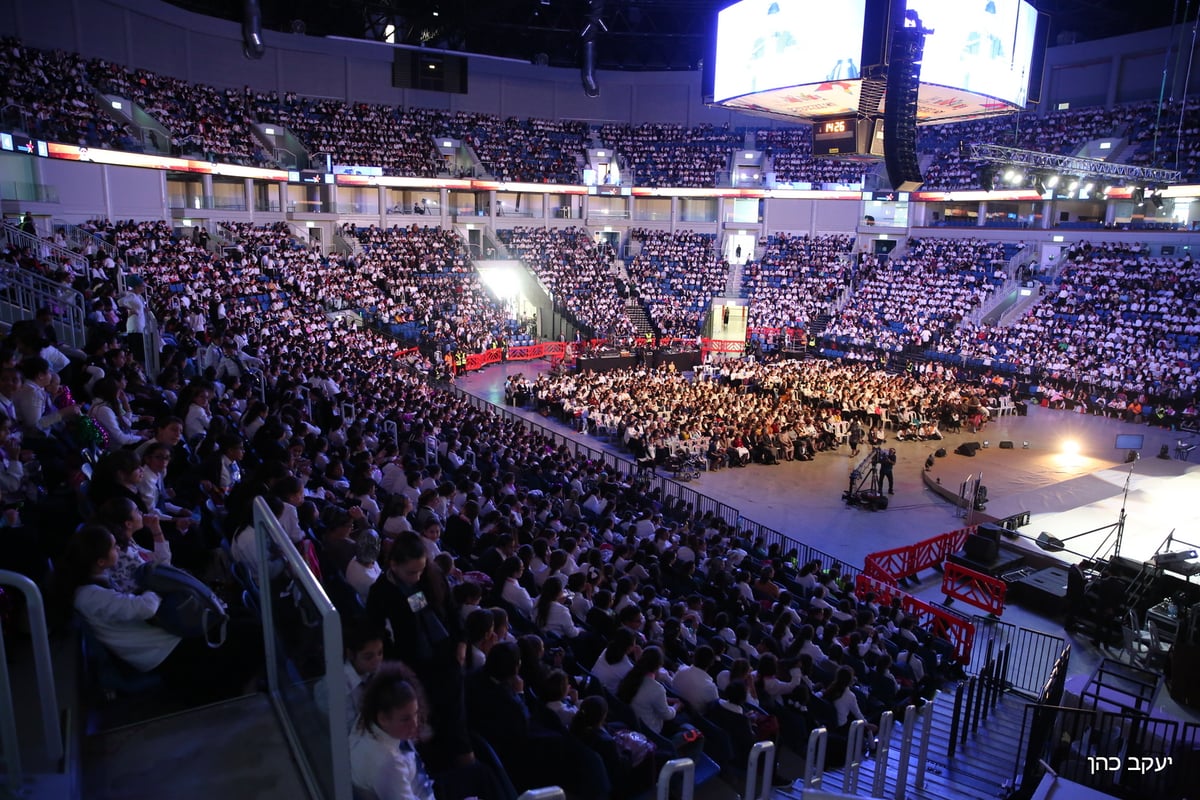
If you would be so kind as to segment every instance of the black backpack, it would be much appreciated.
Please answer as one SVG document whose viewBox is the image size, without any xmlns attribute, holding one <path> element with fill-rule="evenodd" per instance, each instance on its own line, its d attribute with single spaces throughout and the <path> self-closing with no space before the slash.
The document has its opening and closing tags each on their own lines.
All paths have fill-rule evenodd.
<svg viewBox="0 0 1200 800">
<path fill-rule="evenodd" d="M 162 599 L 153 622 L 165 630 L 183 638 L 203 638 L 210 648 L 220 647 L 225 641 L 229 617 L 225 605 L 207 585 L 182 569 L 167 564 L 145 563 L 135 571 L 135 581 L 142 590 L 154 592 Z"/>
</svg>

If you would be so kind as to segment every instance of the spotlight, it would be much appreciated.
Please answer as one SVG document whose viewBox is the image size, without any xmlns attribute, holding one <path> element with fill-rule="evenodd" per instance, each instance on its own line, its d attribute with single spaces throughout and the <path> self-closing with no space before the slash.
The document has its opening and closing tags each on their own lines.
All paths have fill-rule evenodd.
<svg viewBox="0 0 1200 800">
<path fill-rule="evenodd" d="M 1061 445 L 1061 450 L 1064 455 L 1073 456 L 1078 455 L 1081 451 L 1079 442 L 1075 440 L 1064 440 Z"/>
<path fill-rule="evenodd" d="M 982 448 L 986 449 L 990 447 L 990 443 L 988 440 L 984 440 L 982 444 Z"/>
<path fill-rule="evenodd" d="M 1054 188 L 1057 187 L 1060 181 L 1060 177 L 1057 174 L 1049 176 L 1047 180 L 1045 185 L 1050 188 Z"/>
<path fill-rule="evenodd" d="M 1022 449 L 1029 449 L 1030 445 L 1029 441 L 1023 441 L 1022 444 Z"/>
<path fill-rule="evenodd" d="M 1067 187 L 1068 191 L 1074 192 L 1079 186 L 1079 180 L 1072 180 Z"/>
</svg>

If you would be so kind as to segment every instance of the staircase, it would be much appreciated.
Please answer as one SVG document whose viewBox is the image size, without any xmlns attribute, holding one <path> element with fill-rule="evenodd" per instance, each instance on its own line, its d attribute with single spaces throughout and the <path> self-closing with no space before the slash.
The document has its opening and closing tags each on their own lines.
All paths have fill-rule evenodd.
<svg viewBox="0 0 1200 800">
<path fill-rule="evenodd" d="M 65 238 L 72 248 L 84 254 L 89 249 L 94 247 L 96 251 L 101 252 L 115 261 L 119 261 L 119 255 L 115 246 L 89 230 L 55 218 L 50 225 L 53 229 L 62 231 Z"/>
<path fill-rule="evenodd" d="M 979 719 L 975 733 L 965 736 L 961 728 L 956 733 L 955 756 L 949 758 L 954 699 L 952 695 L 938 694 L 933 705 L 924 787 L 916 789 L 913 782 L 918 767 L 920 727 L 916 730 L 907 765 L 906 796 L 922 798 L 953 798 L 967 800 L 994 800 L 1013 781 L 1013 771 L 1020 754 L 1022 723 L 1026 701 L 1012 695 L 1003 695 L 985 719 Z M 896 797 L 902 756 L 901 745 L 904 732 L 902 720 L 895 723 L 885 763 L 872 758 L 864 759 L 859 769 L 857 796 L 869 796 L 879 770 L 885 770 L 883 797 Z M 825 771 L 823 786 L 827 791 L 843 791 L 845 774 L 844 764 Z M 781 797 L 799 797 L 797 792 L 783 791 Z"/>
<path fill-rule="evenodd" d="M 747 296 L 743 285 L 744 269 L 744 263 L 730 263 L 723 297 L 731 297 L 746 298 Z"/>
<path fill-rule="evenodd" d="M 25 232 L 17 226 L 6 222 L 3 226 L 3 235 L 9 246 L 15 249 L 26 249 L 37 258 L 52 261 L 57 265 L 69 265 L 71 270 L 76 274 L 87 275 L 89 266 L 87 257 L 79 253 L 56 245 L 49 241 Z"/>
<path fill-rule="evenodd" d="M 644 337 L 648 333 L 655 333 L 656 331 L 654 326 L 649 318 L 644 306 L 638 298 L 631 296 L 626 299 L 626 311 L 636 330 L 639 337 Z"/>
<path fill-rule="evenodd" d="M 1152 592 L 1159 580 L 1163 574 L 1163 569 L 1151 561 L 1147 561 L 1142 564 L 1141 569 L 1130 584 L 1126 594 L 1126 608 L 1142 613 L 1159 598 L 1152 596 Z M 1151 601 L 1147 600 L 1148 596 Z"/>
<path fill-rule="evenodd" d="M 811 337 L 815 337 L 819 338 L 822 333 L 826 330 L 833 318 L 833 315 L 828 313 L 822 313 L 809 322 L 806 333 Z"/>
</svg>

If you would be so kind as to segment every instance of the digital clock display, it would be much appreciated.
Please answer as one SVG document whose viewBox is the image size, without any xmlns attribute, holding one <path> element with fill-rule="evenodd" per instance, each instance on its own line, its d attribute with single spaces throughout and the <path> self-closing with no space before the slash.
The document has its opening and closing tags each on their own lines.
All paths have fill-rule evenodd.
<svg viewBox="0 0 1200 800">
<path fill-rule="evenodd" d="M 813 132 L 814 138 L 818 140 L 827 139 L 840 139 L 855 136 L 855 118 L 848 117 L 823 121 L 814 124 Z"/>
</svg>

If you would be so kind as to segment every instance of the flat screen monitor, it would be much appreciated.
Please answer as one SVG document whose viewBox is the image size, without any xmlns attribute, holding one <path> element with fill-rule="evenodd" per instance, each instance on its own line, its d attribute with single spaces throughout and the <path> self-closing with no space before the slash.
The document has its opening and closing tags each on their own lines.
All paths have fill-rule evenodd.
<svg viewBox="0 0 1200 800">
<path fill-rule="evenodd" d="M 1037 31 L 1037 13 L 1031 4 L 1022 0 L 907 0 L 907 11 L 917 14 L 924 28 L 933 31 L 926 36 L 920 79 L 922 83 L 960 89 L 1022 106 L 1027 103 L 1031 68 Z"/>
<path fill-rule="evenodd" d="M 718 12 L 713 97 L 716 102 L 771 89 L 860 78 L 864 26 L 867 0 L 838 0 L 835 22 L 830 19 L 831 4 L 825 0 L 742 0 Z"/>
<path fill-rule="evenodd" d="M 1115 449 L 1126 450 L 1139 450 L 1143 448 L 1144 444 L 1144 435 L 1140 434 L 1116 434 Z"/>
</svg>

